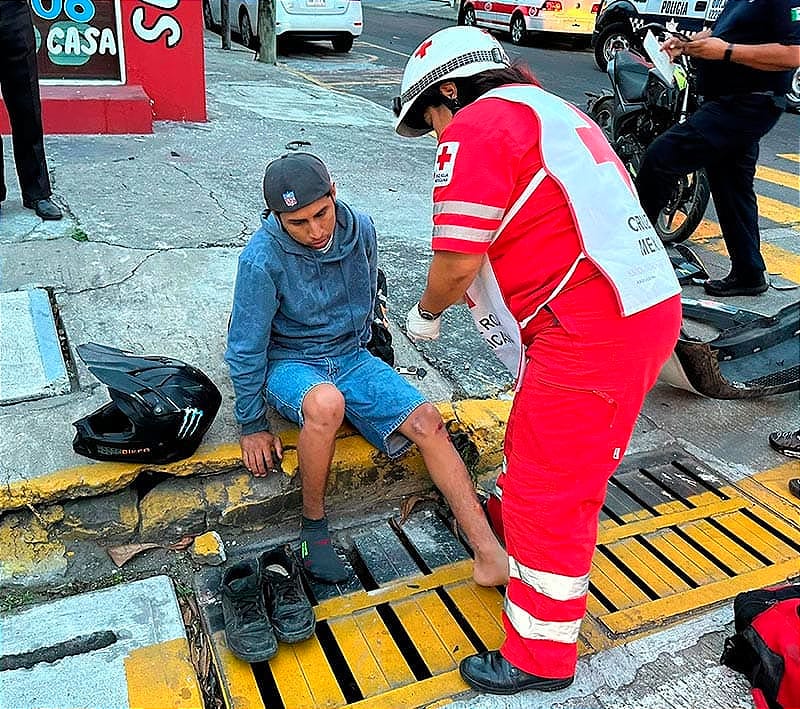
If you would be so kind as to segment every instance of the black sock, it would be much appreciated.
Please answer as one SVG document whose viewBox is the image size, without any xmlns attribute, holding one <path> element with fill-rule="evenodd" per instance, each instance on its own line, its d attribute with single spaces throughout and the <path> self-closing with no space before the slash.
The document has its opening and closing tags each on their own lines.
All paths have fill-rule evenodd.
<svg viewBox="0 0 800 709">
<path fill-rule="evenodd" d="M 337 556 L 331 541 L 326 517 L 319 520 L 311 520 L 303 516 L 300 536 L 301 548 L 301 556 L 304 566 L 315 578 L 328 583 L 337 583 L 347 580 L 350 575 Z"/>
</svg>

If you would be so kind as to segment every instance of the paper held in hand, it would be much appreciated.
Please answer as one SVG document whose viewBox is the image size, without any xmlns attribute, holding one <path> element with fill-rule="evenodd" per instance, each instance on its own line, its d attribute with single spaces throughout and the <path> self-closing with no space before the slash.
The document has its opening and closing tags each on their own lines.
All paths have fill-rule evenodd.
<svg viewBox="0 0 800 709">
<path fill-rule="evenodd" d="M 675 80 L 673 70 L 674 65 L 667 52 L 662 50 L 660 44 L 652 32 L 648 30 L 644 38 L 643 45 L 644 50 L 653 63 L 655 69 L 659 75 L 670 87 L 674 85 Z"/>
</svg>

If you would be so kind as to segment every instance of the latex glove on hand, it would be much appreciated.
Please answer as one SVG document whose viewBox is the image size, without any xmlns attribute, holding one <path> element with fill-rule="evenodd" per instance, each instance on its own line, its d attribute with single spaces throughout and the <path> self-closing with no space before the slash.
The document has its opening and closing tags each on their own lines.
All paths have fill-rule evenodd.
<svg viewBox="0 0 800 709">
<path fill-rule="evenodd" d="M 417 303 L 408 311 L 406 322 L 406 334 L 414 341 L 437 340 L 440 335 L 441 318 L 439 315 L 434 319 L 427 319 L 422 317 L 419 310 L 419 304 Z"/>
</svg>

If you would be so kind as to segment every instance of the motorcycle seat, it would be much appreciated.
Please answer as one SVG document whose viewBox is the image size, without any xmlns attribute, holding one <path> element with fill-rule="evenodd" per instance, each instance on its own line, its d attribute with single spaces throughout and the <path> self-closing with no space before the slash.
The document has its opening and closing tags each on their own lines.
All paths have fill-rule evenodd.
<svg viewBox="0 0 800 709">
<path fill-rule="evenodd" d="M 650 70 L 653 66 L 636 53 L 625 50 L 621 50 L 614 55 L 614 77 L 623 100 L 629 103 L 642 101 Z"/>
</svg>

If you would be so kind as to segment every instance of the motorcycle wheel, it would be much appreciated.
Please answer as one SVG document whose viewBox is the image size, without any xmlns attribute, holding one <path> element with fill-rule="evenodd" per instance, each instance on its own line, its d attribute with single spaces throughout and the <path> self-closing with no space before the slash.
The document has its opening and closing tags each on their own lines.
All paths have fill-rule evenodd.
<svg viewBox="0 0 800 709">
<path fill-rule="evenodd" d="M 603 131 L 607 139 L 611 140 L 611 127 L 614 110 L 614 96 L 601 96 L 588 106 L 588 114 L 599 126 Z"/>
<path fill-rule="evenodd" d="M 704 217 L 710 197 L 710 187 L 706 173 L 701 169 L 684 177 L 680 178 L 666 207 L 660 214 L 655 225 L 655 229 L 663 243 L 670 244 L 680 243 L 688 239 L 697 228 Z"/>
<path fill-rule="evenodd" d="M 595 62 L 599 70 L 606 71 L 608 63 L 613 56 L 618 51 L 628 49 L 634 45 L 634 39 L 629 27 L 624 23 L 615 23 L 610 25 L 601 31 L 598 36 L 594 48 L 594 54 Z"/>
</svg>

